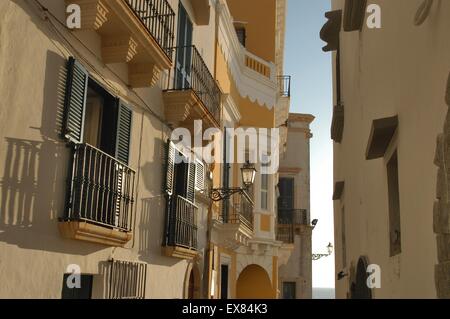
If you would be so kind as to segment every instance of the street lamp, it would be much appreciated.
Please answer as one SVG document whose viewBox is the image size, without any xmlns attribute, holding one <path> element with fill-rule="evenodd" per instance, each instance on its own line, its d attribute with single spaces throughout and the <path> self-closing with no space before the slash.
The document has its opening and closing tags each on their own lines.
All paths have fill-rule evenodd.
<svg viewBox="0 0 450 319">
<path fill-rule="evenodd" d="M 256 169 L 248 160 L 247 162 L 241 169 L 242 178 L 244 186 L 247 188 L 251 187 L 254 183 L 256 175 L 257 170 Z"/>
<path fill-rule="evenodd" d="M 213 201 L 217 202 L 222 201 L 228 199 L 233 195 L 237 193 L 242 193 L 240 194 L 247 195 L 246 190 L 254 184 L 255 179 L 257 170 L 256 170 L 255 166 L 251 164 L 248 160 L 247 163 L 241 168 L 241 172 L 243 184 L 245 188 L 240 187 L 238 188 L 224 187 L 226 188 L 215 188 L 211 190 L 211 194 L 210 196 Z"/>
<path fill-rule="evenodd" d="M 333 246 L 330 242 L 329 245 L 328 244 L 327 249 L 328 253 L 326 254 L 313 254 L 312 256 L 312 260 L 316 261 L 322 258 L 330 256 L 333 252 L 334 247 Z"/>
</svg>

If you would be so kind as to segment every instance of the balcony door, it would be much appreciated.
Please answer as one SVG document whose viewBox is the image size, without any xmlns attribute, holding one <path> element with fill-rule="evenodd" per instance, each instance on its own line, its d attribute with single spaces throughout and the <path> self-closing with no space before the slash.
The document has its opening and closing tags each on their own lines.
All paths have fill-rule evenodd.
<svg viewBox="0 0 450 319">
<path fill-rule="evenodd" d="M 175 81 L 175 89 L 180 90 L 190 88 L 191 84 L 191 69 L 192 49 L 192 45 L 193 25 L 185 9 L 180 2 L 179 10 L 178 31 L 178 36 L 176 58 Z"/>
<path fill-rule="evenodd" d="M 280 178 L 279 184 L 279 188 L 280 196 L 278 199 L 278 211 L 279 219 L 291 221 L 294 207 L 294 178 Z"/>
</svg>

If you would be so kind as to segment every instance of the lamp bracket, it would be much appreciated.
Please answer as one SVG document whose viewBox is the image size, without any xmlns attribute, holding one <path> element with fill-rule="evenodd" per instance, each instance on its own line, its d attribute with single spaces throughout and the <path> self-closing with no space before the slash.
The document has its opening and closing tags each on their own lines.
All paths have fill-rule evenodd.
<svg viewBox="0 0 450 319">
<path fill-rule="evenodd" d="M 210 193 L 210 197 L 213 201 L 218 202 L 226 200 L 230 198 L 235 194 L 242 194 L 247 200 L 248 201 L 254 205 L 253 201 L 248 194 L 245 188 L 216 188 L 212 189 Z"/>
</svg>

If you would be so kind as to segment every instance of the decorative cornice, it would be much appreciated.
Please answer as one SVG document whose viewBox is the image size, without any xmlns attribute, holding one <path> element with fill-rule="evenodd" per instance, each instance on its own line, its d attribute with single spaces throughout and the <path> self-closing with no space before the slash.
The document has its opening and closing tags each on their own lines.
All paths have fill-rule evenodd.
<svg viewBox="0 0 450 319">
<path fill-rule="evenodd" d="M 314 116 L 310 114 L 306 114 L 290 113 L 289 116 L 289 122 L 302 122 L 310 124 L 315 120 L 315 118 Z"/>
<path fill-rule="evenodd" d="M 219 27 L 218 42 L 221 50 L 230 70 L 231 75 L 240 94 L 244 98 L 248 98 L 252 103 L 257 102 L 260 106 L 265 106 L 269 109 L 274 108 L 277 102 L 277 84 L 275 72 L 276 68 L 274 64 L 265 61 L 249 52 L 240 44 L 235 31 L 231 14 L 225 0 L 219 0 L 218 4 L 219 18 Z M 270 77 L 265 76 L 247 67 L 245 61 L 247 56 L 257 61 L 270 69 Z"/>
<path fill-rule="evenodd" d="M 232 118 L 232 121 L 236 123 L 238 123 L 240 122 L 242 117 L 236 104 L 231 95 L 228 94 L 224 96 L 224 106 Z"/>
</svg>

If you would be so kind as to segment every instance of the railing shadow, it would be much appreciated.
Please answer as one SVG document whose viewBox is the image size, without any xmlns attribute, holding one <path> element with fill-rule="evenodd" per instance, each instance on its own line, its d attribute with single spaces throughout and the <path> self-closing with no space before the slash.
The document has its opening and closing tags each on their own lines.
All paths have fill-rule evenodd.
<svg viewBox="0 0 450 319">
<path fill-rule="evenodd" d="M 66 184 L 70 152 L 65 143 L 60 138 L 64 102 L 66 75 L 66 59 L 49 50 L 45 59 L 42 63 L 45 67 L 45 77 L 41 101 L 38 92 L 34 96 L 36 105 L 42 102 L 42 106 L 34 105 L 31 110 L 29 105 L 19 103 L 24 100 L 18 97 L 24 92 L 19 90 L 12 91 L 12 100 L 20 101 L 7 107 L 14 108 L 13 115 L 23 117 L 29 108 L 31 112 L 41 112 L 40 127 L 34 127 L 29 125 L 37 121 L 31 115 L 16 123 L 9 124 L 5 123 L 4 133 L 10 135 L 1 137 L 1 144 L 0 171 L 4 172 L 0 177 L 0 241 L 24 248 L 30 249 L 61 252 L 81 255 L 98 250 L 100 247 L 87 246 L 74 241 L 63 240 L 58 230 L 58 218 L 62 216 L 64 212 L 66 189 Z"/>
</svg>

